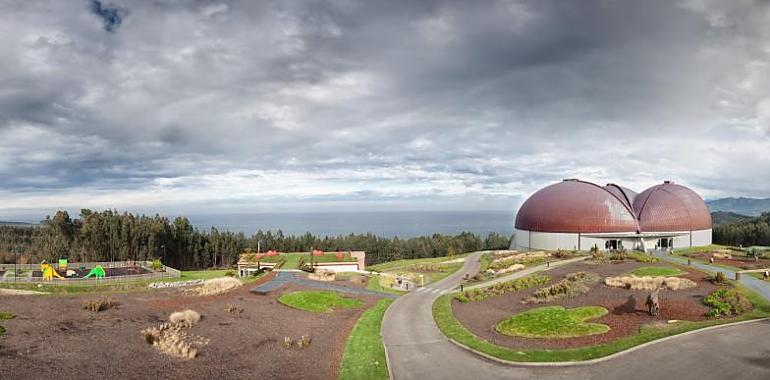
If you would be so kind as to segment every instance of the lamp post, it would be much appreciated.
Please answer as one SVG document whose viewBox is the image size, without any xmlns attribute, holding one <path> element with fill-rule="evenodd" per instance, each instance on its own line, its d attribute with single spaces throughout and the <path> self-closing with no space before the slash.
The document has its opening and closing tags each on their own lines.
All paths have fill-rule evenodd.
<svg viewBox="0 0 770 380">
<path fill-rule="evenodd" d="M 17 245 L 14 250 L 14 282 L 15 284 L 18 280 L 18 251 L 19 247 Z"/>
</svg>

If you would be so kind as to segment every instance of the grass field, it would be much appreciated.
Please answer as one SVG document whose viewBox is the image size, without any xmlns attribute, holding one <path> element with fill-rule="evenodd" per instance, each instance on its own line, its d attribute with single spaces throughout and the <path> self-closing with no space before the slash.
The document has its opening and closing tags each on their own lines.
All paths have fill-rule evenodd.
<svg viewBox="0 0 770 380">
<path fill-rule="evenodd" d="M 357 308 L 363 306 L 363 302 L 359 300 L 343 297 L 339 293 L 328 291 L 300 291 L 282 295 L 278 300 L 282 304 L 297 309 L 319 313 L 327 313 L 331 312 L 336 308 Z"/>
<path fill-rule="evenodd" d="M 695 247 L 677 249 L 673 250 L 675 255 L 685 255 L 706 252 L 714 251 L 724 249 L 729 249 L 733 247 L 716 244 L 712 244 L 707 246 Z"/>
<path fill-rule="evenodd" d="M 344 380 L 367 379 L 378 379 L 385 380 L 389 378 L 384 346 L 380 335 L 382 319 L 386 310 L 393 301 L 389 299 L 380 299 L 374 306 L 362 314 L 348 338 L 342 360 L 339 379 Z"/>
<path fill-rule="evenodd" d="M 380 279 L 378 275 L 372 275 L 369 279 L 366 288 L 368 290 L 393 294 L 400 295 L 406 294 L 408 292 L 396 289 L 387 288 L 380 285 Z"/>
<path fill-rule="evenodd" d="M 381 272 L 389 272 L 406 269 L 416 264 L 424 264 L 439 263 L 465 257 L 469 254 L 462 254 L 451 257 L 441 257 L 429 258 L 411 259 L 397 260 L 378 264 L 367 267 L 367 270 Z"/>
<path fill-rule="evenodd" d="M 441 265 L 441 270 L 433 271 L 421 271 L 419 267 L 433 264 L 437 264 L 467 257 L 469 253 L 447 257 L 426 258 L 416 259 L 407 259 L 388 262 L 375 265 L 368 267 L 368 270 L 377 272 L 398 273 L 413 273 L 423 275 L 424 283 L 427 284 L 438 281 L 457 271 L 463 266 L 463 262 L 459 262 Z"/>
<path fill-rule="evenodd" d="M 568 338 L 599 334 L 609 331 L 609 326 L 602 324 L 585 322 L 588 320 L 600 317 L 608 313 L 607 309 L 597 306 L 590 306 L 567 309 L 561 306 L 547 306 L 533 309 L 515 315 L 497 324 L 496 330 L 504 335 L 532 338 Z"/>
<path fill-rule="evenodd" d="M 676 268 L 668 267 L 662 267 L 649 266 L 645 267 L 641 267 L 637 268 L 630 272 L 632 274 L 636 276 L 642 277 L 649 276 L 678 276 L 683 275 L 686 273 Z"/>
<path fill-rule="evenodd" d="M 439 328 L 447 337 L 468 347 L 500 359 L 516 362 L 540 362 L 577 361 L 593 359 L 605 356 L 651 341 L 693 330 L 716 325 L 766 317 L 770 317 L 770 302 L 741 284 L 733 282 L 734 286 L 748 298 L 754 305 L 754 310 L 734 318 L 726 319 L 714 319 L 698 322 L 690 322 L 684 321 L 662 327 L 655 327 L 643 326 L 637 334 L 608 343 L 599 345 L 572 349 L 540 350 L 528 349 L 514 349 L 498 346 L 476 336 L 462 325 L 453 315 L 451 305 L 452 294 L 439 297 L 433 305 L 433 316 Z"/>
</svg>

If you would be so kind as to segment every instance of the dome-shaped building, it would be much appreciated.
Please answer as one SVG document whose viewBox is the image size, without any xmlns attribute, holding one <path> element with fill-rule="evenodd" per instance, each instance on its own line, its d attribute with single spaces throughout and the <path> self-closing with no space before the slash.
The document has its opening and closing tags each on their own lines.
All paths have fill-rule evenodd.
<svg viewBox="0 0 770 380">
<path fill-rule="evenodd" d="M 709 211 L 702 198 L 686 187 L 668 182 L 654 186 L 638 194 L 630 189 L 614 184 L 609 184 L 603 187 L 589 182 L 569 179 L 546 187 L 536 192 L 523 203 L 516 216 L 515 231 L 512 248 L 521 250 L 534 249 L 552 250 L 561 249 L 588 250 L 595 246 L 601 249 L 615 249 L 622 248 L 646 250 L 675 248 L 707 245 L 711 243 L 711 220 Z"/>
</svg>

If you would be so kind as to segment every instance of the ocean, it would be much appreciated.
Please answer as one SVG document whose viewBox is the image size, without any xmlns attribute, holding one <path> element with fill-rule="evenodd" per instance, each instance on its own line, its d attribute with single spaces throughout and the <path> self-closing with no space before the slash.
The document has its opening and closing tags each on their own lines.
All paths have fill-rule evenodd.
<svg viewBox="0 0 770 380">
<path fill-rule="evenodd" d="M 326 235 L 330 236 L 371 233 L 379 236 L 390 237 L 396 236 L 405 238 L 436 233 L 445 234 L 456 234 L 466 231 L 484 236 L 491 232 L 496 232 L 508 236 L 512 235 L 515 212 L 483 211 L 427 211 L 423 212 L 405 211 L 391 212 L 322 212 L 300 213 L 267 213 L 188 215 L 189 221 L 199 229 L 209 229 L 212 225 L 218 229 L 244 233 L 248 236 L 260 229 L 264 231 L 270 230 L 276 232 L 279 228 L 285 234 L 303 234 L 307 232 L 322 236 Z"/>
</svg>

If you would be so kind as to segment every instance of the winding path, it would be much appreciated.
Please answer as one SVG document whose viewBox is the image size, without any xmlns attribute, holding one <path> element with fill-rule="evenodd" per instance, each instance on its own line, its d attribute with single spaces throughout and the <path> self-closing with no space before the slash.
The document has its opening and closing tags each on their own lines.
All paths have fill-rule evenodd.
<svg viewBox="0 0 770 380">
<path fill-rule="evenodd" d="M 432 315 L 432 304 L 439 296 L 450 291 L 459 284 L 465 273 L 476 273 L 479 268 L 480 252 L 468 256 L 462 269 L 440 281 L 398 298 L 386 312 L 382 325 L 382 336 L 387 351 L 392 378 L 396 380 L 411 379 L 528 379 L 532 378 L 545 379 L 661 379 L 694 380 L 728 378 L 770 378 L 770 321 L 761 321 L 680 336 L 641 348 L 629 353 L 596 363 L 562 367 L 539 367 L 508 365 L 486 359 L 465 350 L 448 341 L 434 323 Z M 545 269 L 541 266 L 531 269 L 535 271 Z M 528 274 L 520 271 L 519 276 Z"/>
</svg>

